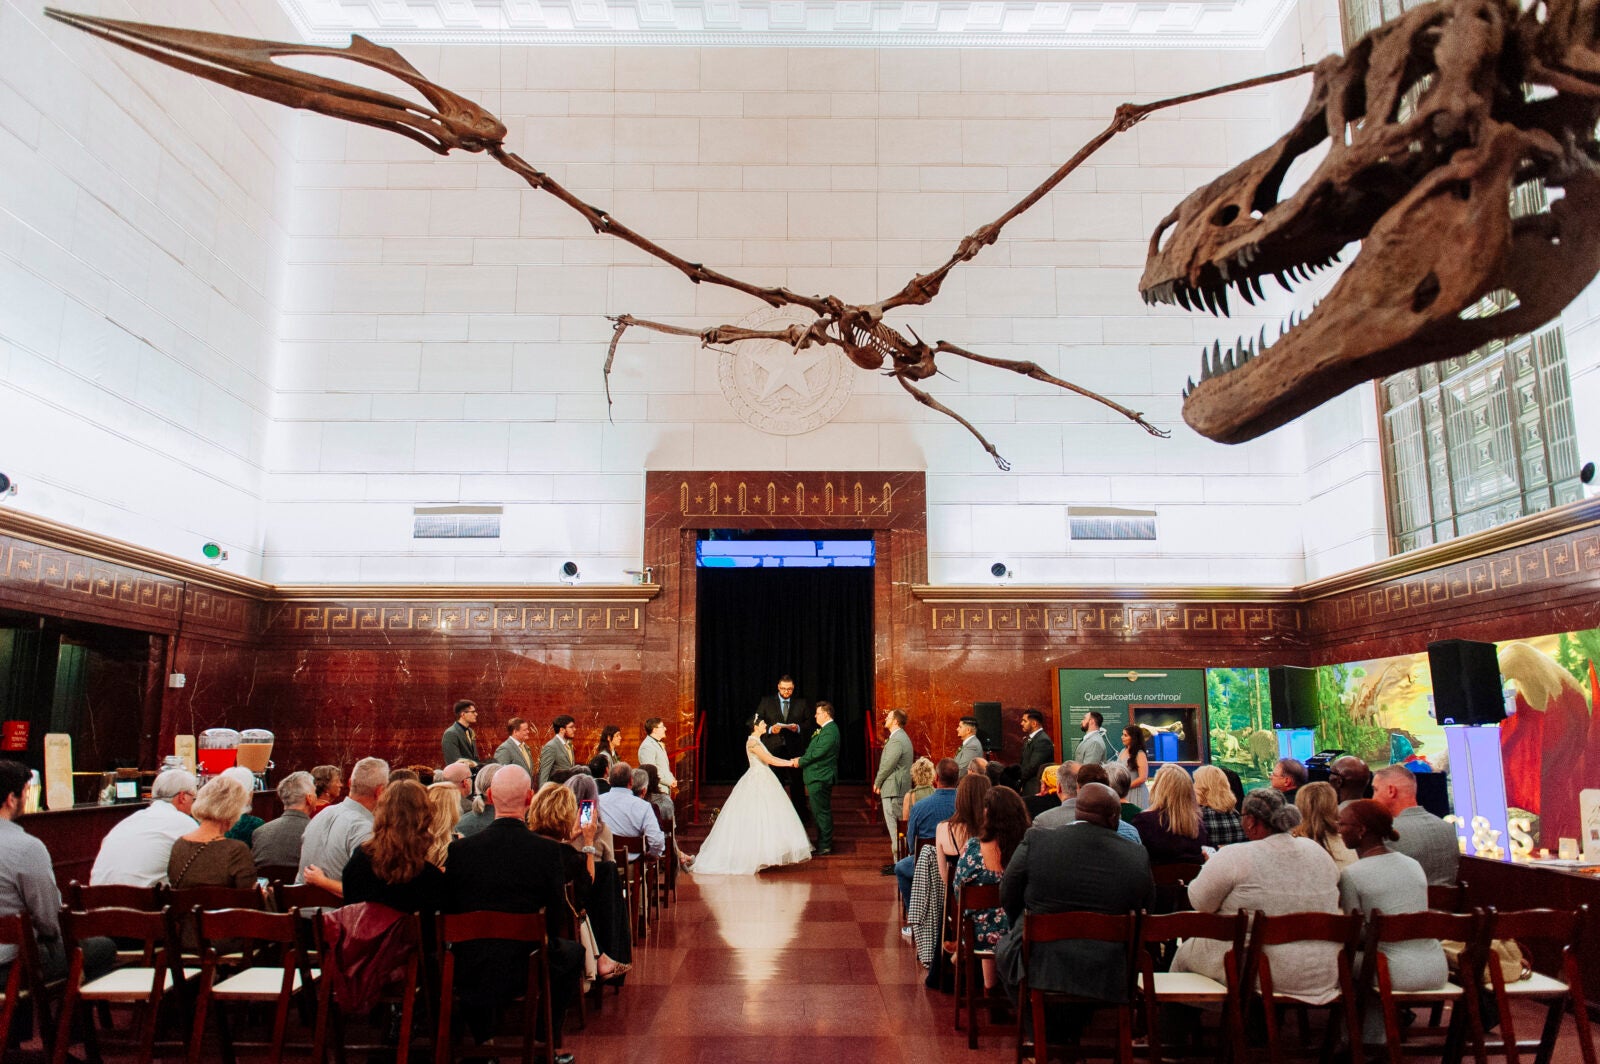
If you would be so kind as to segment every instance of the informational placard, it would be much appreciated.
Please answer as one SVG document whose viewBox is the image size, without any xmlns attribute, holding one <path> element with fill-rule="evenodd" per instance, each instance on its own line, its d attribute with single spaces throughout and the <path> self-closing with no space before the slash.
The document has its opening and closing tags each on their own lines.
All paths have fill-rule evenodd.
<svg viewBox="0 0 1600 1064">
<path fill-rule="evenodd" d="M 21 752 L 27 750 L 30 727 L 30 721 L 14 720 L 0 723 L 0 751 L 9 752 Z"/>
<path fill-rule="evenodd" d="M 1057 669 L 1056 704 L 1065 741 L 1063 755 L 1068 757 L 1081 734 L 1079 727 L 1084 712 L 1091 710 L 1101 713 L 1113 756 L 1121 750 L 1123 729 L 1131 722 L 1141 725 L 1147 733 L 1147 749 L 1153 761 L 1199 762 L 1205 759 L 1206 695 L 1204 670 L 1125 667 L 1106 667 L 1091 669 Z"/>
<path fill-rule="evenodd" d="M 1587 863 L 1600 863 L 1600 789 L 1586 789 L 1581 791 L 1579 796 L 1580 812 L 1580 842 L 1583 860 Z"/>
<path fill-rule="evenodd" d="M 72 735 L 65 733 L 46 733 L 44 740 L 45 792 L 46 807 L 53 811 L 73 808 L 75 802 L 73 780 Z"/>
<path fill-rule="evenodd" d="M 175 737 L 175 755 L 184 761 L 186 770 L 192 774 L 196 772 L 197 759 L 196 754 L 196 737 L 192 735 L 186 735 L 180 734 Z"/>
</svg>

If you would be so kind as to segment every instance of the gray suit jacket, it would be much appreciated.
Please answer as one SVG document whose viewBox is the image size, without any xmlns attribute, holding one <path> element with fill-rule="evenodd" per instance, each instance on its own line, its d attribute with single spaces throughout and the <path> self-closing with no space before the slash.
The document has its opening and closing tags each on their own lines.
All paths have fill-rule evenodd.
<svg viewBox="0 0 1600 1064">
<path fill-rule="evenodd" d="M 884 745 L 879 768 L 874 780 L 874 786 L 880 789 L 881 796 L 885 798 L 898 798 L 911 789 L 910 767 L 914 759 L 912 744 L 904 729 L 898 729 L 889 736 Z"/>
<path fill-rule="evenodd" d="M 461 759 L 471 761 L 475 766 L 480 762 L 476 747 L 475 736 L 458 724 L 452 724 L 442 735 L 442 765 L 447 766 Z"/>
<path fill-rule="evenodd" d="M 1101 764 L 1112 759 L 1104 728 L 1087 735 L 1078 743 L 1072 759 L 1080 764 Z"/>
<path fill-rule="evenodd" d="M 1430 885 L 1447 885 L 1455 882 L 1458 876 L 1460 853 L 1454 828 L 1420 806 L 1411 806 L 1394 818 L 1394 830 L 1399 836 L 1398 840 L 1388 843 L 1389 849 L 1409 856 L 1421 863 Z"/>
<path fill-rule="evenodd" d="M 495 751 L 493 759 L 496 763 L 503 765 L 517 764 L 529 772 L 531 778 L 534 774 L 534 766 L 531 752 L 525 747 L 514 739 L 508 737 Z"/>
<path fill-rule="evenodd" d="M 1011 929 L 997 947 L 996 962 L 1007 983 L 1015 986 L 1022 974 L 1022 914 L 1082 911 L 1118 914 L 1146 908 L 1155 894 L 1148 855 L 1143 847 L 1093 823 L 1082 822 L 1059 828 L 1030 828 L 1007 866 L 1001 882 L 1001 902 L 1011 920 Z M 1110 1001 L 1125 1001 L 1127 990 L 1126 952 L 1120 944 L 1069 940 L 1043 944 L 1033 950 L 1027 975 L 1030 987 Z"/>
<path fill-rule="evenodd" d="M 975 734 L 965 740 L 955 756 L 959 772 L 964 775 L 970 763 L 975 759 L 984 756 L 983 746 Z"/>
<path fill-rule="evenodd" d="M 549 782 L 552 774 L 559 769 L 571 767 L 574 763 L 570 748 L 561 736 L 555 734 L 540 750 L 537 786 L 541 787 Z"/>
</svg>

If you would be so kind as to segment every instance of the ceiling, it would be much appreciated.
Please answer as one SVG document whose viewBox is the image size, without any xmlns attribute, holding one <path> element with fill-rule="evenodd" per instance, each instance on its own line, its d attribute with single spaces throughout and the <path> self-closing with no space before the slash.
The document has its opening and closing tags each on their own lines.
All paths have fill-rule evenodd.
<svg viewBox="0 0 1600 1064">
<path fill-rule="evenodd" d="M 1293 0 L 1214 0 L 1210 2 L 1122 2 L 983 0 L 278 0 L 306 40 L 337 45 L 356 32 L 385 44 L 414 43 L 838 47 L 1129 49 L 1258 49 L 1264 47 L 1295 5 Z"/>
</svg>

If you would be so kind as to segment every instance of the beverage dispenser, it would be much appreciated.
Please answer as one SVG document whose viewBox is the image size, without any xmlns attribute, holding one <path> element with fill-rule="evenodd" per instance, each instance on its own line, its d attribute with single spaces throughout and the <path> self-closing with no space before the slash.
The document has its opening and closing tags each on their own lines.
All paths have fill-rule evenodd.
<svg viewBox="0 0 1600 1064">
<path fill-rule="evenodd" d="M 229 728 L 213 728 L 203 731 L 198 738 L 197 749 L 198 775 L 202 783 L 237 765 L 241 736 L 239 732 Z"/>
<path fill-rule="evenodd" d="M 256 788 L 263 790 L 267 788 L 267 773 L 274 765 L 270 759 L 274 743 L 274 733 L 264 729 L 247 729 L 241 734 L 236 762 L 256 775 Z"/>
</svg>

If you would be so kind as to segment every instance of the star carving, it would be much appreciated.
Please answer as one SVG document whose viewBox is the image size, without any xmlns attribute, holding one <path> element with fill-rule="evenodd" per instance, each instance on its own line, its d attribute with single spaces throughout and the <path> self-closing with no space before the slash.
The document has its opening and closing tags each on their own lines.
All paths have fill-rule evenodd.
<svg viewBox="0 0 1600 1064">
<path fill-rule="evenodd" d="M 815 395 L 805 374 L 828 357 L 825 351 L 813 349 L 798 351 L 775 346 L 751 353 L 747 356 L 766 373 L 765 382 L 758 396 L 762 400 L 768 400 L 787 387 L 801 401 L 810 401 Z"/>
</svg>

